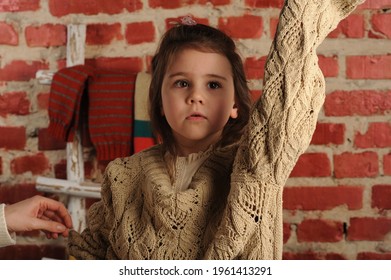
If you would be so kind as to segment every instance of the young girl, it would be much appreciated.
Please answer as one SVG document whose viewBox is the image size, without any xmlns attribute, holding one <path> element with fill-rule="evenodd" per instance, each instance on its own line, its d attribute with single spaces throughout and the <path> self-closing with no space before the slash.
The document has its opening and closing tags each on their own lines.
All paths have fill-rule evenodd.
<svg viewBox="0 0 391 280">
<path fill-rule="evenodd" d="M 324 97 L 324 78 L 317 64 L 316 48 L 333 28 L 359 4 L 362 0 L 287 0 L 281 14 L 276 37 L 272 45 L 266 66 L 263 97 L 249 110 L 249 95 L 242 64 L 233 41 L 219 30 L 199 24 L 188 18 L 165 34 L 152 63 L 152 79 L 150 87 L 150 108 L 151 122 L 162 143 L 130 157 L 114 160 L 107 168 L 102 186 L 102 200 L 93 205 L 89 211 L 88 228 L 80 235 L 75 232 L 70 232 L 69 251 L 72 256 L 82 259 L 282 259 L 282 189 L 298 158 L 308 147 Z"/>
</svg>

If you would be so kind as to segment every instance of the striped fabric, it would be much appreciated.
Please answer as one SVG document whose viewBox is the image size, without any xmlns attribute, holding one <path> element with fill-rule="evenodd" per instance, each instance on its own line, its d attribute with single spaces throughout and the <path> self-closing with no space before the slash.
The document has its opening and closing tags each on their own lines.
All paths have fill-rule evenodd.
<svg viewBox="0 0 391 280">
<path fill-rule="evenodd" d="M 138 73 L 136 81 L 134 101 L 135 104 L 134 109 L 134 136 L 133 141 L 134 153 L 136 153 L 154 145 L 156 143 L 151 130 L 149 114 L 148 113 L 148 101 L 149 87 L 151 79 L 150 74 L 140 72 L 142 73 Z"/>
<path fill-rule="evenodd" d="M 133 152 L 132 148 L 133 132 L 133 105 L 136 74 L 131 74 L 117 73 L 105 71 L 95 71 L 95 75 L 89 79 L 88 94 L 89 99 L 88 114 L 88 125 L 91 140 L 96 149 L 98 160 L 111 160 L 119 157 L 130 156 Z"/>
<path fill-rule="evenodd" d="M 93 69 L 89 67 L 81 65 L 62 69 L 55 73 L 52 81 L 49 98 L 49 104 L 48 113 L 50 122 L 48 128 L 52 135 L 57 138 L 65 141 L 72 142 L 75 132 L 78 128 L 79 124 L 80 106 L 82 97 L 88 77 L 93 74 Z"/>
<path fill-rule="evenodd" d="M 49 98 L 49 120 L 50 118 L 49 130 L 54 136 L 69 141 L 73 140 L 74 132 L 79 129 L 79 114 L 86 115 L 88 125 L 89 137 L 96 150 L 98 160 L 111 160 L 119 157 L 130 156 L 133 152 L 133 105 L 136 74 L 132 74 L 122 73 L 104 70 L 98 70 L 88 66 L 82 65 L 61 69 L 54 75 Z M 84 98 L 88 99 L 84 104 Z M 87 108 L 83 107 L 85 103 Z M 84 114 L 87 110 L 88 114 Z"/>
</svg>

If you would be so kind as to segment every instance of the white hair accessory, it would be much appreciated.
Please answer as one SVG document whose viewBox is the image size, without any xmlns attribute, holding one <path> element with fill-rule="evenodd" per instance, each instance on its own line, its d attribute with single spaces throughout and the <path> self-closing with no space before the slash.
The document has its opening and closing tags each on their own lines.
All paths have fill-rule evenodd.
<svg viewBox="0 0 391 280">
<path fill-rule="evenodd" d="M 192 17 L 190 14 L 179 19 L 179 21 L 171 21 L 168 23 L 177 26 L 183 25 L 192 26 L 196 25 L 197 23 Z"/>
<path fill-rule="evenodd" d="M 186 25 L 192 26 L 197 24 L 197 22 L 189 15 L 187 16 L 186 16 L 182 18 L 181 19 L 181 24 Z"/>
</svg>

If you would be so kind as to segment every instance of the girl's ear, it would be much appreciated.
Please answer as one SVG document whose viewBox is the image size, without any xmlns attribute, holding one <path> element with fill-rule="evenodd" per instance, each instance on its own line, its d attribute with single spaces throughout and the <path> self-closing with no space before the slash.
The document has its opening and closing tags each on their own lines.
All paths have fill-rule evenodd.
<svg viewBox="0 0 391 280">
<path fill-rule="evenodd" d="M 233 107 L 231 110 L 230 116 L 232 119 L 236 119 L 238 116 L 238 109 L 235 103 Z"/>
</svg>

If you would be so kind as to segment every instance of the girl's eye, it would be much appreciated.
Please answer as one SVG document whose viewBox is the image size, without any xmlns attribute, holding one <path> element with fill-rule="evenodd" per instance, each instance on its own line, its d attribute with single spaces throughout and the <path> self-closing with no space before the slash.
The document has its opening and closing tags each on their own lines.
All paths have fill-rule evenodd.
<svg viewBox="0 0 391 280">
<path fill-rule="evenodd" d="M 174 85 L 179 88 L 182 88 L 189 87 L 189 83 L 187 81 L 183 80 L 179 80 L 175 82 Z"/>
<path fill-rule="evenodd" d="M 217 82 L 209 82 L 208 85 L 209 88 L 212 89 L 217 89 L 221 88 L 221 84 Z"/>
</svg>

